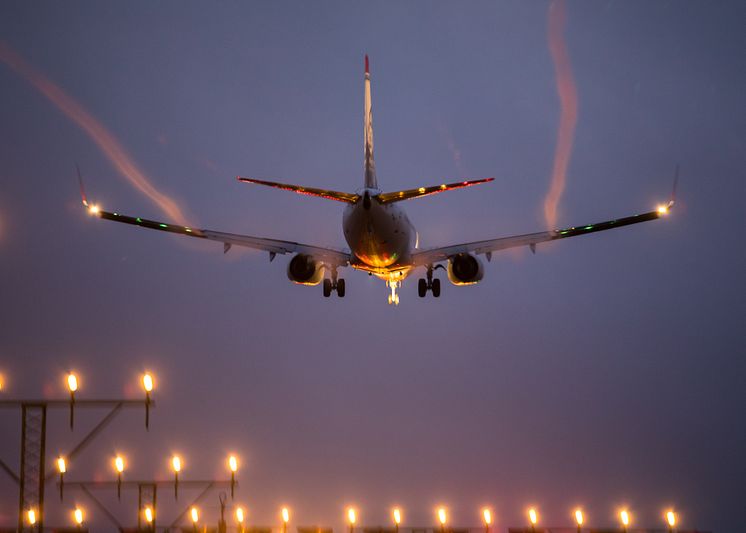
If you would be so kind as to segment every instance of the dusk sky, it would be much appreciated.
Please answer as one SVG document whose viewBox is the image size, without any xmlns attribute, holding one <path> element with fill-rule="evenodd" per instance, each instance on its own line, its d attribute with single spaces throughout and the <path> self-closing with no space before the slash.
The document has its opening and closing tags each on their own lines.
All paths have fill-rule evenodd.
<svg viewBox="0 0 746 533">
<path fill-rule="evenodd" d="M 351 192 L 363 186 L 363 56 L 370 54 L 377 172 L 380 188 L 391 191 L 469 178 L 495 177 L 490 184 L 402 203 L 426 247 L 546 230 L 544 204 L 552 176 L 561 112 L 555 68 L 548 43 L 549 2 L 1 2 L 0 7 L 0 372 L 5 380 L 0 398 L 65 398 L 64 374 L 73 368 L 81 377 L 80 398 L 143 397 L 137 379 L 146 368 L 158 379 L 149 433 L 139 410 L 126 411 L 70 467 L 68 480 L 114 480 L 110 461 L 116 451 L 127 455 L 129 479 L 170 478 L 169 455 L 179 452 L 184 460 L 183 479 L 225 478 L 228 452 L 241 457 L 235 503 L 247 508 L 249 524 L 277 526 L 282 504 L 292 510 L 291 526 L 318 524 L 342 530 L 347 505 L 358 508 L 360 525 L 388 525 L 393 506 L 403 508 L 405 525 L 433 525 L 437 506 L 446 505 L 452 525 L 479 526 L 484 505 L 493 508 L 499 530 L 527 524 L 526 508 L 536 505 L 542 525 L 572 525 L 572 511 L 581 505 L 591 526 L 615 526 L 619 508 L 628 507 L 637 526 L 663 527 L 663 512 L 674 507 L 684 528 L 742 532 L 746 470 L 746 254 L 743 235 L 746 228 L 746 2 L 570 1 L 564 35 L 578 102 L 565 186 L 555 217 L 562 228 L 649 211 L 670 196 L 676 164 L 681 171 L 675 210 L 665 219 L 605 232 L 493 255 L 480 285 L 456 288 L 440 270 L 442 297 L 417 298 L 417 272 L 403 284 L 399 307 L 387 306 L 385 282 L 346 268 L 347 296 L 324 299 L 320 287 L 294 286 L 285 275 L 289 257 L 236 249 L 224 255 L 222 245 L 91 218 L 81 206 L 75 167 L 80 165 L 90 198 L 110 211 L 170 222 L 169 214 L 131 184 L 99 144 L 7 59 L 18 56 L 105 128 L 159 193 L 175 204 L 192 226 L 342 248 L 342 204 L 237 182 L 236 174 Z M 47 462 L 68 451 L 106 412 L 79 412 L 71 435 L 65 409 L 50 412 Z M 112 527 L 82 494 L 70 489 L 60 504 L 54 483 L 47 484 L 45 525 L 67 524 L 76 501 L 86 509 L 95 532 Z M 0 458 L 17 470 L 20 453 L 20 411 L 3 408 L 0 412 Z M 0 527 L 16 524 L 19 489 L 0 471 Z M 112 492 L 97 493 L 126 525 L 136 522 L 137 491 L 117 500 Z M 159 491 L 159 521 L 165 526 L 178 513 L 170 490 Z M 217 491 L 199 504 L 210 524 L 218 521 Z M 197 494 L 184 490 L 179 505 Z"/>
</svg>

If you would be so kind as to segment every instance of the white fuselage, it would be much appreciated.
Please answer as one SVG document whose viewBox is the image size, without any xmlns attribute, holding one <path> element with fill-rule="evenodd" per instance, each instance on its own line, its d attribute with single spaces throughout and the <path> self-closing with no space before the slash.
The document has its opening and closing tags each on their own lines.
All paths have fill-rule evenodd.
<svg viewBox="0 0 746 533">
<path fill-rule="evenodd" d="M 356 260 L 351 264 L 354 268 L 367 271 L 385 280 L 403 280 L 411 269 L 411 253 L 416 243 L 416 232 L 405 212 L 394 203 L 382 205 L 375 198 L 381 191 L 375 189 L 365 188 L 357 192 L 362 197 L 359 201 L 346 207 L 343 216 L 343 228 L 344 236 Z"/>
</svg>

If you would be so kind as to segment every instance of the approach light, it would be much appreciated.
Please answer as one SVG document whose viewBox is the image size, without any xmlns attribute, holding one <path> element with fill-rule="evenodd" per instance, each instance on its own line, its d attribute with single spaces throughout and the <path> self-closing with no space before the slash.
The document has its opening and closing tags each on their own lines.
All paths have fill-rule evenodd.
<svg viewBox="0 0 746 533">
<path fill-rule="evenodd" d="M 150 524 L 152 524 L 154 520 L 154 512 L 152 507 L 148 506 L 144 509 L 145 520 Z"/>
<path fill-rule="evenodd" d="M 584 520 L 584 516 L 582 510 L 578 508 L 575 512 L 575 519 L 578 526 L 578 527 L 582 526 Z"/>
<path fill-rule="evenodd" d="M 668 524 L 670 528 L 673 528 L 676 524 L 676 516 L 674 512 L 675 511 L 669 510 L 666 514 L 666 519 Z"/>
<path fill-rule="evenodd" d="M 114 465 L 117 472 L 117 493 L 118 499 L 121 499 L 121 494 L 122 474 L 124 470 L 125 466 L 124 460 L 122 456 L 117 455 L 114 460 Z"/>
<path fill-rule="evenodd" d="M 238 507 L 235 512 L 236 516 L 236 519 L 239 524 L 243 524 L 245 517 L 244 510 L 240 507 Z"/>
<path fill-rule="evenodd" d="M 401 512 L 399 508 L 395 508 L 393 511 L 393 519 L 396 526 L 399 526 L 401 522 Z"/>
<path fill-rule="evenodd" d="M 80 527 L 82 524 L 84 519 L 84 515 L 82 510 L 80 508 L 76 507 L 73 513 L 75 523 Z"/>
<path fill-rule="evenodd" d="M 289 514 L 289 510 L 287 507 L 283 507 L 281 511 L 282 520 L 285 525 L 289 522 L 289 518 L 290 518 Z"/>
<path fill-rule="evenodd" d="M 354 526 L 354 525 L 356 521 L 356 512 L 354 508 L 350 507 L 347 511 L 348 522 L 350 525 L 350 527 Z"/>
<path fill-rule="evenodd" d="M 2 391 L 4 387 L 4 377 L 1 373 L 0 375 L 0 391 Z"/>
<path fill-rule="evenodd" d="M 235 475 L 238 467 L 238 463 L 237 459 L 235 455 L 230 455 L 228 459 L 228 465 L 231 472 L 231 484 L 230 482 L 231 490 L 231 498 L 235 497 L 234 496 L 235 482 Z"/>
<path fill-rule="evenodd" d="M 149 428 L 149 418 L 151 399 L 150 395 L 154 388 L 154 379 L 152 375 L 147 371 L 142 377 L 142 384 L 145 391 L 146 397 L 145 407 L 146 409 L 146 417 L 145 422 L 146 430 L 150 429 Z"/>
<path fill-rule="evenodd" d="M 142 376 L 142 382 L 144 390 L 148 393 L 152 392 L 152 391 L 154 387 L 154 380 L 151 374 L 147 372 Z"/>
<path fill-rule="evenodd" d="M 444 507 L 440 507 L 437 511 L 437 513 L 438 519 L 442 528 L 445 524 L 447 519 L 447 513 L 445 508 Z"/>
<path fill-rule="evenodd" d="M 196 525 L 196 524 L 199 520 L 199 512 L 197 508 L 193 506 L 190 510 L 190 514 L 192 522 Z"/>
<path fill-rule="evenodd" d="M 64 458 L 60 456 L 57 460 L 57 465 L 59 473 L 62 474 L 66 473 L 66 463 Z"/>
<path fill-rule="evenodd" d="M 35 525 L 37 520 L 36 511 L 33 509 L 29 509 L 27 512 L 27 518 L 28 522 L 31 526 Z"/>
<path fill-rule="evenodd" d="M 529 519 L 532 526 L 536 525 L 538 521 L 538 514 L 535 508 L 530 508 L 528 512 Z"/>
</svg>

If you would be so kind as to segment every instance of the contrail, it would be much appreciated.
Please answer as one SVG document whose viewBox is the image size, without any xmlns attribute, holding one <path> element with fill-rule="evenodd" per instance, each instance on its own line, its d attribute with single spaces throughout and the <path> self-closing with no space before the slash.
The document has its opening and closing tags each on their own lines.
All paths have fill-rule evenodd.
<svg viewBox="0 0 746 533">
<path fill-rule="evenodd" d="M 31 84 L 69 118 L 75 122 L 97 144 L 112 163 L 125 178 L 140 191 L 146 195 L 172 220 L 183 225 L 187 225 L 186 218 L 176 203 L 170 198 L 156 189 L 151 182 L 139 168 L 112 134 L 78 103 L 54 83 L 29 64 L 5 42 L 0 41 L 0 59 Z"/>
<path fill-rule="evenodd" d="M 566 4 L 564 0 L 555 0 L 550 3 L 548 11 L 548 42 L 554 65 L 561 108 L 561 112 L 550 187 L 545 198 L 544 207 L 546 223 L 550 230 L 557 227 L 557 208 L 565 187 L 567 170 L 571 155 L 578 112 L 577 92 L 564 35 L 566 19 Z"/>
</svg>

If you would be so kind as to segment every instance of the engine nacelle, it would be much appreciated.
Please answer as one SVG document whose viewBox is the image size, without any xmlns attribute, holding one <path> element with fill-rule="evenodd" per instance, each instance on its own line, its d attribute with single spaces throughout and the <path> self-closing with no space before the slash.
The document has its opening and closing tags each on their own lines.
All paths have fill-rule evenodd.
<svg viewBox="0 0 746 533">
<path fill-rule="evenodd" d="M 467 253 L 461 253 L 449 258 L 448 267 L 447 271 L 450 282 L 455 285 L 468 285 L 478 283 L 483 277 L 484 273 L 481 261 L 476 257 Z"/>
<path fill-rule="evenodd" d="M 324 274 L 324 267 L 323 263 L 316 261 L 312 256 L 305 254 L 296 254 L 288 264 L 287 273 L 288 279 L 294 283 L 306 285 L 317 285 L 322 281 Z"/>
</svg>

